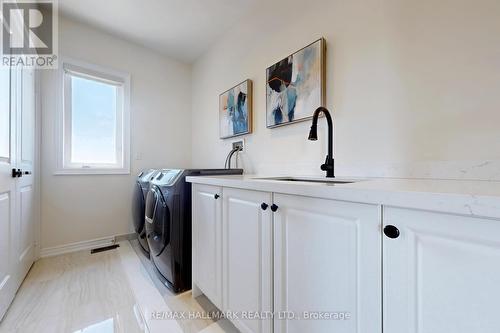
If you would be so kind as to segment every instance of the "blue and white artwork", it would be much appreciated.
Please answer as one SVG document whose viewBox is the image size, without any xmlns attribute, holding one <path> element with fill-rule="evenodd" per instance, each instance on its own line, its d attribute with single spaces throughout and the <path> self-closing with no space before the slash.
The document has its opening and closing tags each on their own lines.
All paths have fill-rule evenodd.
<svg viewBox="0 0 500 333">
<path fill-rule="evenodd" d="M 221 94 L 219 97 L 219 124 L 220 138 L 227 138 L 250 133 L 251 131 L 251 80 L 247 80 Z"/>
<path fill-rule="evenodd" d="M 274 127 L 309 119 L 316 108 L 324 105 L 324 39 L 320 39 L 266 69 L 266 99 L 267 127 Z"/>
</svg>

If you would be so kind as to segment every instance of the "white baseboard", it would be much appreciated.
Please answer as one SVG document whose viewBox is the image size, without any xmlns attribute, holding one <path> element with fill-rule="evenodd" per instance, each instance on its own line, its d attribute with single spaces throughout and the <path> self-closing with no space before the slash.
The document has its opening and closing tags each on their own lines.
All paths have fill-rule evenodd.
<svg viewBox="0 0 500 333">
<path fill-rule="evenodd" d="M 88 250 L 101 247 L 108 246 L 115 244 L 115 237 L 105 237 L 107 238 L 102 238 L 84 241 L 72 243 L 67 244 L 53 247 L 45 248 L 41 249 L 40 254 L 41 258 L 79 251 L 84 250 Z"/>
<path fill-rule="evenodd" d="M 137 233 L 127 233 L 129 234 L 124 234 L 116 235 L 115 238 L 115 242 L 117 243 L 123 241 L 128 241 L 132 240 L 137 239 Z"/>
</svg>

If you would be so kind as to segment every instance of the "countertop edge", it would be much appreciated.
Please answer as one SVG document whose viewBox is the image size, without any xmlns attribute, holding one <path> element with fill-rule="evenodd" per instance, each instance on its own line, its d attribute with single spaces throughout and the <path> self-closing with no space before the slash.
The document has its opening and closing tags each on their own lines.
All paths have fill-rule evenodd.
<svg viewBox="0 0 500 333">
<path fill-rule="evenodd" d="M 364 189 L 361 181 L 357 187 L 349 186 L 351 184 L 335 185 L 329 185 L 313 183 L 277 181 L 264 180 L 252 178 L 245 176 L 192 176 L 186 178 L 186 182 L 208 185 L 237 188 L 294 195 L 353 202 L 411 209 L 423 210 L 444 213 L 495 219 L 500 219 L 500 196 L 480 195 L 470 193 L 443 193 L 432 191 L 421 191 L 398 189 L 377 188 L 374 186 Z M 377 183 L 384 184 L 384 179 L 378 179 Z M 365 182 L 373 182 L 372 180 L 365 180 Z M 414 182 L 419 180 L 406 180 Z"/>
</svg>

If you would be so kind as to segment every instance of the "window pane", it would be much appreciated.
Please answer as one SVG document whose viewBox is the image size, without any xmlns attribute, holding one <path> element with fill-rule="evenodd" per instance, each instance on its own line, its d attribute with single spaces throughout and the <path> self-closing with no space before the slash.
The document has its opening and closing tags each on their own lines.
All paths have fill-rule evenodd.
<svg viewBox="0 0 500 333">
<path fill-rule="evenodd" d="M 91 80 L 72 76 L 71 79 L 72 90 L 71 95 L 72 107 L 72 132 L 71 163 L 96 164 L 113 164 L 117 163 L 116 158 L 116 125 L 117 113 L 116 109 L 117 91 L 117 87 L 115 86 Z"/>
<path fill-rule="evenodd" d="M 9 80 L 10 82 L 9 69 L 7 68 L 0 68 L 0 157 L 10 158 L 10 108 L 9 104 L 10 98 L 10 87 Z"/>
</svg>

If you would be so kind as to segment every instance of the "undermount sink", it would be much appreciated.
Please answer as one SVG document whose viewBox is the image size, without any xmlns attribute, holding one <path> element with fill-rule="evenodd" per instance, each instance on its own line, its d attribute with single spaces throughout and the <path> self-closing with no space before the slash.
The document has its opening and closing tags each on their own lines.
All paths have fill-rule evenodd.
<svg viewBox="0 0 500 333">
<path fill-rule="evenodd" d="M 305 178 L 299 177 L 270 177 L 266 178 L 254 178 L 260 180 L 281 181 L 302 182 L 327 183 L 325 184 L 348 184 L 357 182 L 357 180 L 339 180 L 332 178 L 309 178 L 303 177 Z"/>
</svg>

